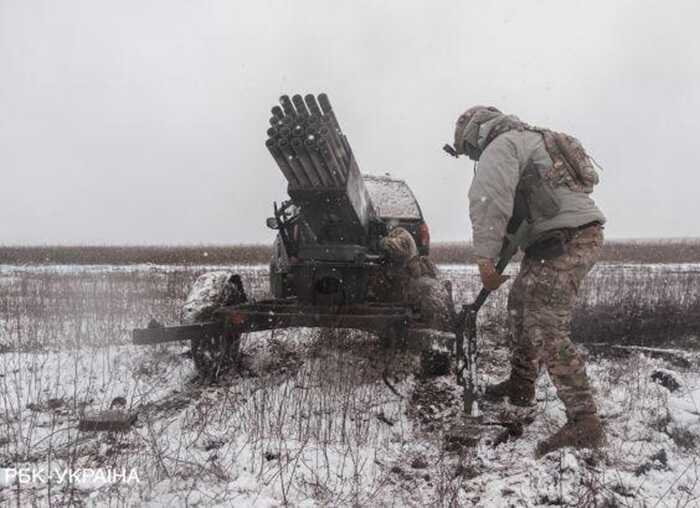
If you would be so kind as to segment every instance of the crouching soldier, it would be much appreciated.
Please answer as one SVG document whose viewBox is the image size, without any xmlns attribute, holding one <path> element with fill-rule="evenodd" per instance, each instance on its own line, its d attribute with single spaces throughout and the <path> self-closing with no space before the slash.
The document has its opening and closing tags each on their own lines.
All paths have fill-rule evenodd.
<svg viewBox="0 0 700 508">
<path fill-rule="evenodd" d="M 386 257 L 386 262 L 371 286 L 375 295 L 382 291 L 381 301 L 394 301 L 412 304 L 420 314 L 422 323 L 428 328 L 449 332 L 453 332 L 454 307 L 449 287 L 438 279 L 438 270 L 434 263 L 426 256 L 420 256 L 414 238 L 405 228 L 395 227 L 380 241 L 380 247 Z"/>
<path fill-rule="evenodd" d="M 581 282 L 598 259 L 603 241 L 604 216 L 589 195 L 599 180 L 590 159 L 576 139 L 566 135 L 530 126 L 491 107 L 475 106 L 466 111 L 457 121 L 453 155 L 465 154 L 478 164 L 469 192 L 470 215 L 476 259 L 484 288 L 496 290 L 507 279 L 497 272 L 494 264 L 507 231 L 522 223 L 527 230 L 521 248 L 526 252 L 518 275 L 513 283 L 508 300 L 512 345 L 510 377 L 504 381 L 486 388 L 485 397 L 493 402 L 508 397 L 512 404 L 526 406 L 534 404 L 536 382 L 540 366 L 544 365 L 566 409 L 567 423 L 556 433 L 538 444 L 537 457 L 563 447 L 592 448 L 603 446 L 605 439 L 583 359 L 569 337 L 572 311 Z"/>
</svg>

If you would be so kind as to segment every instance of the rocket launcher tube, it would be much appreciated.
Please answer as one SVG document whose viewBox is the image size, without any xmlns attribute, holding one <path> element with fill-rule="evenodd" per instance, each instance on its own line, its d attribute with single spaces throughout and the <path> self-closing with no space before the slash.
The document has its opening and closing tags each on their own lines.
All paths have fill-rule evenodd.
<svg viewBox="0 0 700 508">
<path fill-rule="evenodd" d="M 343 136 L 339 129 L 333 125 L 333 121 L 327 117 L 321 118 L 321 127 L 319 127 L 319 133 L 323 135 L 328 141 L 341 158 L 343 162 L 347 162 L 349 157 L 349 152 L 343 142 Z"/>
<path fill-rule="evenodd" d="M 312 116 L 314 116 L 318 118 L 322 117 L 323 114 L 313 94 L 307 94 L 305 97 L 305 101 L 308 108 Z"/>
<path fill-rule="evenodd" d="M 316 151 L 326 166 L 327 170 L 334 180 L 342 187 L 346 187 L 347 183 L 346 175 L 337 161 L 327 147 L 324 150 L 323 140 L 318 138 L 315 142 Z"/>
<path fill-rule="evenodd" d="M 308 111 L 303 99 L 301 95 L 297 94 L 292 97 L 292 101 L 298 113 L 302 117 L 309 117 L 310 115 L 309 111 Z"/>
<path fill-rule="evenodd" d="M 290 99 L 288 95 L 282 95 L 279 100 L 282 107 L 286 116 L 294 117 L 296 116 L 296 112 Z"/>
<path fill-rule="evenodd" d="M 332 131 L 328 126 L 324 125 L 319 130 L 319 134 L 323 140 L 327 141 L 328 148 L 333 154 L 336 159 L 340 169 L 347 175 L 347 169 L 346 162 L 348 159 L 341 144 L 339 139 L 335 136 L 334 136 Z"/>
<path fill-rule="evenodd" d="M 292 135 L 295 136 L 300 137 L 304 136 L 305 132 L 305 126 L 300 122 L 301 123 L 296 123 L 292 129 Z"/>
<path fill-rule="evenodd" d="M 304 148 L 303 141 L 297 137 L 293 137 L 290 142 L 291 146 L 309 181 L 313 187 L 323 186 L 323 181 L 314 167 L 308 154 Z"/>
<path fill-rule="evenodd" d="M 344 184 L 346 181 L 346 174 L 347 174 L 339 163 L 333 152 L 330 148 L 327 141 L 321 139 L 318 143 L 321 156 L 332 174 L 334 174 L 334 178 Z"/>
<path fill-rule="evenodd" d="M 287 139 L 280 139 L 277 144 L 278 148 L 285 160 L 288 164 L 299 186 L 304 187 L 309 187 L 311 184 L 301 164 L 298 160 Z"/>
<path fill-rule="evenodd" d="M 278 106 L 276 105 L 270 109 L 273 116 L 277 118 L 279 120 L 281 120 L 284 116 L 283 110 Z"/>
<path fill-rule="evenodd" d="M 328 118 L 336 136 L 337 136 L 339 143 L 342 147 L 346 159 L 349 163 L 352 153 L 351 149 L 347 140 L 340 127 L 329 100 L 326 94 L 322 93 L 317 97 L 324 115 Z"/>
<path fill-rule="evenodd" d="M 308 156 L 312 166 L 321 180 L 323 186 L 328 186 L 332 187 L 337 185 L 331 174 L 328 170 L 322 159 L 316 151 L 312 140 L 305 139 L 302 141 L 305 152 Z"/>
<path fill-rule="evenodd" d="M 321 125 L 321 117 L 319 116 L 314 115 L 307 118 L 307 126 L 317 128 Z"/>
<path fill-rule="evenodd" d="M 325 122 L 318 130 L 318 135 L 324 139 L 328 142 L 328 146 L 333 149 L 340 158 L 339 161 L 344 161 L 342 152 L 340 149 L 340 145 L 337 137 L 333 135 L 333 128 L 328 126 Z"/>
<path fill-rule="evenodd" d="M 318 97 L 319 102 L 325 118 L 328 118 L 328 123 L 333 135 L 337 137 L 339 141 L 343 146 L 347 156 L 349 157 L 350 151 L 344 138 L 344 136 L 340 127 L 329 100 L 326 94 L 322 92 Z"/>
<path fill-rule="evenodd" d="M 280 102 L 283 115 L 277 128 L 278 135 L 270 140 L 271 152 L 286 178 L 290 173 L 288 191 L 291 198 L 299 203 L 306 211 L 311 228 L 317 236 L 333 242 L 362 244 L 366 238 L 374 212 L 366 187 L 349 145 L 340 128 L 327 96 L 323 94 L 317 98 L 309 94 L 304 99 L 305 109 L 301 107 L 300 96 L 281 96 Z M 271 145 L 277 140 L 276 147 Z"/>
<path fill-rule="evenodd" d="M 326 117 L 331 121 L 331 125 L 338 131 L 340 131 L 340 127 L 336 118 L 329 100 L 326 94 L 324 93 L 318 95 L 318 101 L 325 117 Z"/>
<path fill-rule="evenodd" d="M 304 145 L 312 163 L 319 175 L 322 175 L 322 180 L 324 181 L 324 185 L 334 187 L 343 183 L 336 179 L 328 166 L 326 165 L 319 152 L 315 140 L 304 139 Z"/>
<path fill-rule="evenodd" d="M 328 140 L 322 137 L 318 141 L 318 146 L 322 156 L 328 166 L 333 166 L 339 174 L 342 181 L 345 181 L 347 173 L 341 159 L 339 159 Z"/>
<path fill-rule="evenodd" d="M 299 182 L 294 173 L 288 161 L 285 157 L 275 141 L 275 140 L 269 138 L 266 142 L 266 146 L 270 152 L 273 158 L 288 181 L 291 186 L 299 185 Z"/>
</svg>

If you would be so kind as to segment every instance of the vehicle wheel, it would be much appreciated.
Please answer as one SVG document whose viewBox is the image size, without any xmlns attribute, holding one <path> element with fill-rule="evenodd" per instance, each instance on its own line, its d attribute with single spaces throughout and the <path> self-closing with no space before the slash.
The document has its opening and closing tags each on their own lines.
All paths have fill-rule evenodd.
<svg viewBox="0 0 700 508">
<path fill-rule="evenodd" d="M 237 366 L 239 358 L 240 344 L 241 334 L 229 332 L 225 332 L 220 335 L 201 340 L 191 339 L 191 347 L 192 357 L 197 371 L 201 378 L 210 381 L 216 380 L 221 375 L 232 370 Z"/>
<path fill-rule="evenodd" d="M 192 287 L 183 307 L 183 323 L 207 322 L 213 319 L 215 311 L 223 306 L 235 305 L 246 302 L 247 298 L 239 275 L 225 271 L 207 272 L 200 276 Z M 200 376 L 209 381 L 214 380 L 224 373 L 237 366 L 239 357 L 240 343 L 241 334 L 229 331 L 225 331 L 219 335 L 203 339 L 191 339 L 191 349 L 193 361 Z"/>
</svg>

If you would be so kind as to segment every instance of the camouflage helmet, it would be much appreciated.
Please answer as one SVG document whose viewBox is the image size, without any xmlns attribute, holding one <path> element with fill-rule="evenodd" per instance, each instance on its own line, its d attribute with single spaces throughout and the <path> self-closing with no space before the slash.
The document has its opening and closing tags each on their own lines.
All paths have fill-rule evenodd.
<svg viewBox="0 0 700 508">
<path fill-rule="evenodd" d="M 500 110 L 492 106 L 485 106 L 477 105 L 466 110 L 457 120 L 455 130 L 455 135 L 454 146 L 455 152 L 459 155 L 465 154 L 470 158 L 477 161 L 481 153 L 478 143 L 478 131 L 481 124 L 501 114 Z"/>
<path fill-rule="evenodd" d="M 390 261 L 403 265 L 414 257 L 418 255 L 418 252 L 415 240 L 407 230 L 401 227 L 394 227 L 381 241 L 381 247 L 386 253 Z"/>
</svg>

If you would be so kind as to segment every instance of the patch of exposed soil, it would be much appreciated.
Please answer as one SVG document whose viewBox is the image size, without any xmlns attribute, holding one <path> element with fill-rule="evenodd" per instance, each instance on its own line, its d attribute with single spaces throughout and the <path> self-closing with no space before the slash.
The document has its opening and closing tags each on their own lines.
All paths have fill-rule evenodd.
<svg viewBox="0 0 700 508">
<path fill-rule="evenodd" d="M 448 382 L 442 378 L 418 380 L 410 397 L 410 402 L 407 412 L 409 416 L 417 421 L 424 432 L 434 432 L 449 427 L 455 419 L 459 416 L 462 405 L 461 388 Z"/>
</svg>

